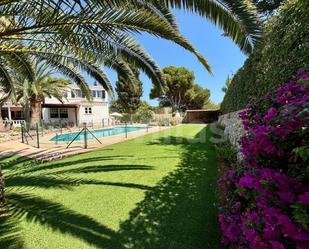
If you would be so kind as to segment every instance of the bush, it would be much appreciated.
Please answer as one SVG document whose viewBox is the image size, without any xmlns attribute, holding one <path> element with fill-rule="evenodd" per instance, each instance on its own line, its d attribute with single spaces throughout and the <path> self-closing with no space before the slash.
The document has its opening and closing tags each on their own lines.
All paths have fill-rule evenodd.
<svg viewBox="0 0 309 249">
<path fill-rule="evenodd" d="M 225 202 L 221 207 L 221 213 L 219 217 L 220 224 L 223 235 L 222 241 L 228 248 L 249 249 L 265 249 L 269 248 L 280 249 L 288 248 L 295 249 L 302 249 L 309 248 L 309 177 L 308 173 L 309 109 L 309 76 L 302 71 L 298 74 L 299 82 L 291 81 L 278 89 L 273 93 L 269 94 L 262 100 L 251 102 L 246 110 L 240 114 L 245 129 L 248 133 L 241 138 L 241 150 L 244 156 L 243 164 L 234 169 L 227 171 L 219 181 L 220 187 L 229 190 Z"/>
<path fill-rule="evenodd" d="M 170 119 L 168 118 L 163 118 L 165 119 L 161 119 L 158 121 L 158 125 L 161 126 L 170 126 Z"/>
<path fill-rule="evenodd" d="M 243 109 L 252 98 L 262 99 L 264 95 L 278 88 L 299 70 L 309 67 L 309 23 L 308 19 L 309 7 L 309 1 L 303 0 L 286 0 L 280 8 L 278 14 L 269 19 L 265 26 L 262 36 L 262 40 L 255 50 L 246 61 L 244 65 L 235 75 L 221 104 L 221 113 L 227 113 Z"/>
<path fill-rule="evenodd" d="M 236 164 L 237 160 L 237 151 L 235 147 L 233 147 L 229 141 L 226 142 L 218 144 L 215 145 L 217 155 L 219 159 L 225 162 L 234 165 L 232 164 Z"/>
<path fill-rule="evenodd" d="M 140 123 L 149 123 L 154 120 L 155 114 L 152 110 L 148 109 L 141 109 L 140 111 L 139 109 L 135 115 L 136 120 Z"/>
</svg>

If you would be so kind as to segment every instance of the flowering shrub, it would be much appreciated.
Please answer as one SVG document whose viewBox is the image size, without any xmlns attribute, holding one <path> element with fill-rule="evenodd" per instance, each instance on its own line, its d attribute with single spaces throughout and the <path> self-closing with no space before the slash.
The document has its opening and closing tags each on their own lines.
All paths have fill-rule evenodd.
<svg viewBox="0 0 309 249">
<path fill-rule="evenodd" d="M 222 243 L 230 248 L 241 249 L 282 249 L 286 248 L 303 249 L 309 248 L 309 137 L 309 76 L 302 70 L 298 75 L 299 81 L 291 81 L 279 88 L 273 93 L 268 94 L 263 101 L 253 101 L 248 105 L 247 109 L 240 114 L 244 127 L 247 132 L 241 139 L 241 151 L 245 157 L 242 163 L 237 169 L 229 170 L 219 181 L 222 188 L 229 190 L 224 204 L 221 208 L 222 213 L 219 217 L 221 228 L 223 234 Z"/>
</svg>

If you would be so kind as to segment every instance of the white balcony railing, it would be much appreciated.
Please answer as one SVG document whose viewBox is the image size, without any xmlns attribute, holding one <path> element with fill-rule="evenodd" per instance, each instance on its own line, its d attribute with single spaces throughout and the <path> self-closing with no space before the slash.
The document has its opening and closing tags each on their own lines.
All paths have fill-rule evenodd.
<svg viewBox="0 0 309 249">
<path fill-rule="evenodd" d="M 3 120 L 4 127 L 5 126 L 11 125 L 9 126 L 13 127 L 21 127 L 22 124 L 25 124 L 25 120 Z"/>
</svg>

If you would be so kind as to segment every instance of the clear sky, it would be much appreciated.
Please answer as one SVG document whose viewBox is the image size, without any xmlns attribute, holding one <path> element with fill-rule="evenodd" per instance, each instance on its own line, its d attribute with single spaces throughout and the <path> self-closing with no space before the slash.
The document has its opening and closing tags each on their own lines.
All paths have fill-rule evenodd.
<svg viewBox="0 0 309 249">
<path fill-rule="evenodd" d="M 235 73 L 243 64 L 246 57 L 234 43 L 227 37 L 222 36 L 222 31 L 207 20 L 193 14 L 189 14 L 182 11 L 174 11 L 182 33 L 201 54 L 206 57 L 212 68 L 214 74 L 212 77 L 195 57 L 195 56 L 181 47 L 171 42 L 145 34 L 138 35 L 138 39 L 143 46 L 151 55 L 160 67 L 172 65 L 179 66 L 184 66 L 195 73 L 196 83 L 211 90 L 211 100 L 216 103 L 221 102 L 224 95 L 221 89 L 226 79 L 228 74 Z M 151 105 L 157 105 L 157 100 L 149 100 L 149 94 L 151 87 L 151 82 L 146 76 L 142 74 L 141 79 L 143 83 L 144 90 L 143 99 L 148 101 Z M 114 84 L 116 80 L 116 74 L 107 69 L 107 75 Z"/>
</svg>

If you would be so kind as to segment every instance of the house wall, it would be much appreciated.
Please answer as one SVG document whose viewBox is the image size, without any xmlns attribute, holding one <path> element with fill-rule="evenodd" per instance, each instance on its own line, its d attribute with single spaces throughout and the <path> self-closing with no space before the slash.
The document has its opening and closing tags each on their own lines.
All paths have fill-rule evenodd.
<svg viewBox="0 0 309 249">
<path fill-rule="evenodd" d="M 109 112 L 108 103 L 87 103 L 80 105 L 78 112 L 79 113 L 78 117 L 79 117 L 78 123 L 81 124 L 84 122 L 89 123 L 91 122 L 98 123 L 102 122 L 103 119 L 105 119 L 109 118 Z M 91 114 L 87 114 L 85 113 L 85 109 L 86 107 L 90 107 L 92 108 L 92 112 Z"/>
<path fill-rule="evenodd" d="M 79 87 L 75 85 L 71 85 L 69 89 L 64 90 L 66 96 L 67 97 L 62 99 L 63 103 L 66 104 L 78 103 L 87 101 L 86 98 L 81 97 L 77 97 L 75 93 L 75 97 L 73 96 L 73 92 L 80 89 L 79 88 Z M 108 92 L 101 86 L 89 86 L 90 90 L 93 91 L 105 91 L 105 98 L 99 98 L 95 97 L 93 98 L 93 102 L 109 103 L 108 102 Z M 45 100 L 45 104 L 60 104 L 61 102 L 57 99 L 53 97 L 49 98 L 46 97 Z"/>
<path fill-rule="evenodd" d="M 88 102 L 85 98 L 76 96 L 76 93 L 73 97 L 72 91 L 75 91 L 79 89 L 77 86 L 73 85 L 69 88 L 71 89 L 66 90 L 66 98 L 62 100 L 64 104 L 74 104 L 79 107 L 76 109 L 77 113 L 77 121 L 74 109 L 75 108 L 69 109 L 68 113 L 69 119 L 68 117 L 68 122 L 73 122 L 78 125 L 80 125 L 84 122 L 89 123 L 93 122 L 94 123 L 102 123 L 102 120 L 109 118 L 108 92 L 101 86 L 90 86 L 90 90 L 101 91 L 105 90 L 105 98 L 93 97 L 92 102 Z M 55 123 L 59 119 L 50 119 L 49 108 L 43 108 L 43 120 L 46 122 L 50 121 Z M 61 102 L 55 98 L 45 98 L 45 104 L 61 104 Z M 89 107 L 92 108 L 92 113 L 90 114 L 85 113 L 85 107 Z"/>
<path fill-rule="evenodd" d="M 50 118 L 50 108 L 42 108 L 42 118 L 44 123 L 54 123 L 59 122 L 59 119 L 57 118 Z M 73 108 L 68 108 L 68 118 L 62 118 L 63 122 L 73 123 L 76 124 L 77 119 L 76 121 L 75 109 Z M 76 110 L 77 112 L 78 114 L 78 110 Z"/>
<path fill-rule="evenodd" d="M 108 92 L 100 85 L 96 85 L 90 86 L 90 90 L 94 91 L 96 92 L 92 92 L 93 96 L 92 102 L 88 102 L 85 97 L 84 99 L 81 95 L 76 96 L 76 90 L 80 89 L 75 85 L 71 85 L 68 89 L 64 90 L 65 98 L 63 98 L 61 103 L 58 99 L 53 97 L 44 99 L 44 104 L 49 105 L 55 106 L 55 108 L 63 104 L 62 108 L 66 108 L 66 105 L 69 105 L 68 110 L 68 119 L 63 118 L 61 119 L 65 122 L 73 123 L 79 125 L 83 122 L 91 123 L 89 122 L 98 123 L 102 123 L 102 120 L 105 119 L 106 123 L 110 123 L 106 120 L 110 117 L 109 116 Z M 55 123 L 59 122 L 59 118 L 50 118 L 50 107 L 42 107 L 42 118 L 45 123 Z M 5 103 L 2 109 L 0 109 L 0 115 L 3 114 L 4 118 L 9 105 L 12 112 L 16 109 L 21 110 L 21 106 L 15 106 L 9 102 Z M 92 107 L 92 113 L 90 114 L 85 113 L 85 107 Z M 99 97 L 101 95 L 95 94 L 101 91 L 105 91 L 105 98 Z M 72 108 L 72 106 L 76 106 L 77 116 L 75 113 L 75 108 Z M 1 90 L 0 95 L 1 97 Z"/>
</svg>

